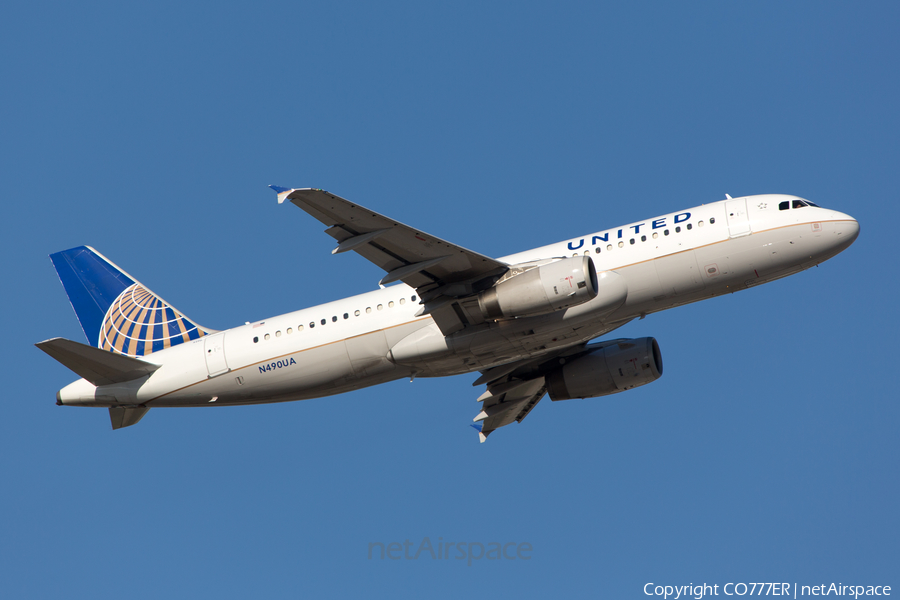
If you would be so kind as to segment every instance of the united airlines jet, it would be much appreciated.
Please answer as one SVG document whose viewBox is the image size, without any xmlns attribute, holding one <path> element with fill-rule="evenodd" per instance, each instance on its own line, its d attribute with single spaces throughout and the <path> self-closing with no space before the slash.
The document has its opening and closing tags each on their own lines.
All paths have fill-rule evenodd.
<svg viewBox="0 0 900 600">
<path fill-rule="evenodd" d="M 332 253 L 354 251 L 386 271 L 378 290 L 218 332 L 195 323 L 91 247 L 81 246 L 50 255 L 90 345 L 56 337 L 35 345 L 82 378 L 57 392 L 57 405 L 108 407 L 113 429 L 134 425 L 153 407 L 242 405 L 309 399 L 337 394 L 402 378 L 434 377 L 481 372 L 472 385 L 485 386 L 473 424 L 482 442 L 498 428 L 523 420 L 546 394 L 554 401 L 613 395 L 657 380 L 664 368 L 655 338 L 595 340 L 646 314 L 760 285 L 813 267 L 846 249 L 858 237 L 859 224 L 851 217 L 790 195 L 761 195 L 727 199 L 495 259 L 435 237 L 322 190 L 273 187 L 281 204 L 288 200 L 327 226 L 326 233 L 338 242 Z"/>
</svg>

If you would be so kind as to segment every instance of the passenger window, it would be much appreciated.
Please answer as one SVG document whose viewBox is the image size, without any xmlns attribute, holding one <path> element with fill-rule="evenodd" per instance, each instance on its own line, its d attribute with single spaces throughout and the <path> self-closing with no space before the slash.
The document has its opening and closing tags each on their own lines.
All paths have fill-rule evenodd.
<svg viewBox="0 0 900 600">
<path fill-rule="evenodd" d="M 355 310 L 354 315 L 355 316 L 357 317 L 360 316 L 360 310 Z"/>
<path fill-rule="evenodd" d="M 779 204 L 779 210 L 781 211 L 786 210 L 789 208 L 790 202 L 788 201 L 784 201 L 780 203 Z"/>
<path fill-rule="evenodd" d="M 411 297 L 411 301 L 414 302 L 416 301 L 416 296 L 414 295 L 412 296 Z"/>
<path fill-rule="evenodd" d="M 345 319 L 345 320 L 349 318 L 349 314 L 348 313 L 344 313 L 343 315 L 343 319 Z"/>
<path fill-rule="evenodd" d="M 255 336 L 253 339 L 253 343 L 258 343 L 259 340 L 258 336 Z"/>
<path fill-rule="evenodd" d="M 301 324 L 300 326 L 299 324 L 297 328 L 298 332 L 303 330 L 304 328 L 305 327 Z"/>
<path fill-rule="evenodd" d="M 652 235 L 653 240 L 658 238 L 658 234 L 659 233 L 655 232 Z"/>
<path fill-rule="evenodd" d="M 644 242 L 645 242 L 647 238 L 646 239 L 646 235 L 642 235 L 641 237 L 641 241 Z"/>
<path fill-rule="evenodd" d="M 599 254 L 601 251 L 601 247 L 599 246 L 598 245 L 595 249 L 595 253 Z"/>
<path fill-rule="evenodd" d="M 270 338 L 270 333 L 269 335 L 268 333 L 264 335 L 264 339 L 267 340 L 271 339 Z"/>
<path fill-rule="evenodd" d="M 276 330 L 275 336 L 277 337 L 281 337 L 281 332 L 279 329 L 277 332 Z"/>
<path fill-rule="evenodd" d="M 675 229 L 675 233 L 680 233 L 681 229 L 680 225 L 679 227 L 678 225 Z"/>
<path fill-rule="evenodd" d="M 666 229 L 664 231 L 664 236 L 668 236 L 670 232 L 668 231 L 670 230 Z"/>
<path fill-rule="evenodd" d="M 310 321 L 309 326 L 311 329 L 315 327 L 315 322 L 311 322 Z"/>
<path fill-rule="evenodd" d="M 401 298 L 399 301 L 399 302 L 401 305 L 405 304 L 406 300 L 405 298 Z"/>
<path fill-rule="evenodd" d="M 698 222 L 698 227 L 702 227 L 704 226 L 704 222 L 702 220 Z"/>
<path fill-rule="evenodd" d="M 377 310 L 381 311 L 383 309 L 383 305 L 382 304 L 378 304 L 377 306 Z"/>
<path fill-rule="evenodd" d="M 365 310 L 366 313 L 369 314 L 372 312 L 372 311 L 371 307 L 367 307 Z"/>
<path fill-rule="evenodd" d="M 333 316 L 332 318 L 332 322 L 337 322 L 338 318 L 337 316 Z"/>
<path fill-rule="evenodd" d="M 712 217 L 709 220 L 710 225 L 715 223 L 715 219 L 716 218 Z"/>
<path fill-rule="evenodd" d="M 619 248 L 623 248 L 624 247 L 624 243 L 625 242 L 621 241 L 617 243 Z"/>
<path fill-rule="evenodd" d="M 630 239 L 630 244 L 633 245 L 635 244 L 635 239 L 633 238 Z"/>
<path fill-rule="evenodd" d="M 692 230 L 692 224 L 688 223 L 686 226 L 687 230 Z"/>
<path fill-rule="evenodd" d="M 607 251 L 611 251 L 613 247 L 612 244 L 608 244 L 607 247 Z"/>
<path fill-rule="evenodd" d="M 288 335 L 292 334 L 293 330 L 290 326 L 289 328 L 287 328 L 286 332 Z"/>
<path fill-rule="evenodd" d="M 326 323 L 327 322 L 326 319 L 321 319 L 320 322 L 322 326 L 323 324 L 323 327 Z"/>
<path fill-rule="evenodd" d="M 389 301 L 388 306 L 389 308 L 393 308 L 394 307 L 394 303 L 393 301 Z"/>
</svg>

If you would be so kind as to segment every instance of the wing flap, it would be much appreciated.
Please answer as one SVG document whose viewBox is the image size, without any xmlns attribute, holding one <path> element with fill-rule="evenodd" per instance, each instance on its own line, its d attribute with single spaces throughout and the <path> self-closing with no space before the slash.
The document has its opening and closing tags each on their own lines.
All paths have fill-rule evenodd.
<svg viewBox="0 0 900 600">
<path fill-rule="evenodd" d="M 452 257 L 448 255 L 402 266 L 390 271 L 383 277 L 379 283 L 383 285 L 408 278 L 421 272 L 436 266 L 440 263 Z"/>
<path fill-rule="evenodd" d="M 331 252 L 334 254 L 342 253 L 356 248 L 373 240 L 379 236 L 391 230 L 389 229 L 381 229 L 366 233 L 348 237 L 344 237 L 344 239 L 339 239 L 339 245 Z"/>
<path fill-rule="evenodd" d="M 530 380 L 511 380 L 489 387 L 487 391 L 479 400 L 483 402 L 482 411 L 475 417 L 474 421 L 480 424 L 479 435 L 481 442 L 485 441 L 488 435 L 497 429 L 515 422 L 521 422 L 544 396 L 546 392 L 546 385 L 544 377 L 538 377 Z"/>
</svg>

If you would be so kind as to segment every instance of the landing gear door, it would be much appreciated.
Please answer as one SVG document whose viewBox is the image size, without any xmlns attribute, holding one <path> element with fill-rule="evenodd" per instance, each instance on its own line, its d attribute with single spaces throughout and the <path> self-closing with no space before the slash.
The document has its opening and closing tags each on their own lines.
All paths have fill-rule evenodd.
<svg viewBox="0 0 900 600">
<path fill-rule="evenodd" d="M 224 341 L 225 333 L 223 332 L 204 337 L 204 351 L 208 372 L 208 376 L 211 378 L 226 372 L 230 370 L 227 364 L 224 349 Z"/>
<path fill-rule="evenodd" d="M 727 218 L 727 222 L 729 229 L 729 237 L 734 238 L 744 236 L 751 233 L 749 218 L 747 211 L 746 198 L 726 200 L 725 205 Z"/>
</svg>

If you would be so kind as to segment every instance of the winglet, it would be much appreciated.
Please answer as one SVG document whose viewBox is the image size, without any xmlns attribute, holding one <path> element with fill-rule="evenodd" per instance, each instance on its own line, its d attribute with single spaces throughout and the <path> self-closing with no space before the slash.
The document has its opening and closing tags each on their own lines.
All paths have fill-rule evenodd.
<svg viewBox="0 0 900 600">
<path fill-rule="evenodd" d="M 478 422 L 469 425 L 478 431 L 480 443 L 486 441 L 487 436 L 482 432 L 482 428 L 483 422 Z"/>
<path fill-rule="evenodd" d="M 279 186 L 275 185 L 269 185 L 269 187 L 274 190 L 277 194 L 278 202 L 279 204 L 283 203 L 289 193 L 293 191 L 292 189 Z"/>
</svg>

